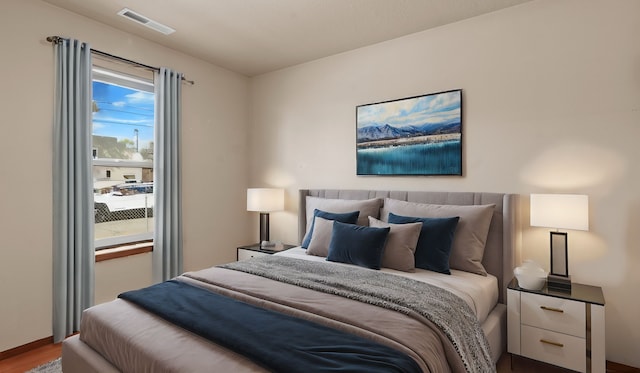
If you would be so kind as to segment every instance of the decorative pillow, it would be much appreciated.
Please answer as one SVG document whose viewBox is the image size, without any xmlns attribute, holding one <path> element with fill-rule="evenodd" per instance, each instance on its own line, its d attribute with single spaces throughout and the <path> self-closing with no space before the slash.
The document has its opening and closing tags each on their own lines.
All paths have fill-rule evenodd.
<svg viewBox="0 0 640 373">
<path fill-rule="evenodd" d="M 318 217 L 324 218 L 330 220 L 336 220 L 345 223 L 355 224 L 357 220 L 360 213 L 359 211 L 355 211 L 342 213 L 333 213 L 315 209 L 313 214 L 312 221 L 310 228 L 305 237 L 301 246 L 306 249 L 309 245 L 314 231 L 315 218 Z"/>
<path fill-rule="evenodd" d="M 332 235 L 334 221 L 322 218 L 323 217 L 316 216 L 313 223 L 315 224 L 312 236 L 306 252 L 308 255 L 312 255 L 324 257 L 328 256 L 330 242 Z"/>
<path fill-rule="evenodd" d="M 481 264 L 495 205 L 441 205 L 406 202 L 387 198 L 381 211 L 381 220 L 388 221 L 388 213 L 405 216 L 438 218 L 458 216 L 460 219 L 453 240 L 450 261 L 450 268 L 461 270 L 486 276 L 487 272 Z"/>
<path fill-rule="evenodd" d="M 415 255 L 416 247 L 422 227 L 422 222 L 403 224 L 392 224 L 381 221 L 369 216 L 369 226 L 379 228 L 390 227 L 390 232 L 383 252 L 382 261 L 382 267 L 395 269 L 400 271 L 411 272 L 415 271 Z"/>
<path fill-rule="evenodd" d="M 383 200 L 379 198 L 364 200 L 334 199 L 329 199 L 316 197 L 306 196 L 306 212 L 307 230 L 309 230 L 309 223 L 313 218 L 314 209 L 318 209 L 324 211 L 336 213 L 342 213 L 355 211 L 359 211 L 360 213 L 358 220 L 356 224 L 364 226 L 368 226 L 368 216 L 379 218 L 380 214 L 380 210 Z"/>
<path fill-rule="evenodd" d="M 389 222 L 399 224 L 420 222 L 422 225 L 420 236 L 418 240 L 415 255 L 415 267 L 429 270 L 446 274 L 451 274 L 449 263 L 454 234 L 459 219 L 458 217 L 444 218 L 426 218 L 399 216 L 389 212 Z"/>
<path fill-rule="evenodd" d="M 380 269 L 381 265 L 382 255 L 390 228 L 375 228 L 343 223 L 337 221 L 333 223 L 333 230 L 327 260 L 337 262 L 352 264 L 372 269 Z"/>
</svg>

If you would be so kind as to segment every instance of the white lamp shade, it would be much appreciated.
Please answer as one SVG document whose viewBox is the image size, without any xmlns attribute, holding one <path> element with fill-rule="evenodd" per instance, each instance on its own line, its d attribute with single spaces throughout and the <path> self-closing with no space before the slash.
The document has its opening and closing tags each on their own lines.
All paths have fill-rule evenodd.
<svg viewBox="0 0 640 373">
<path fill-rule="evenodd" d="M 284 209 L 284 190 L 276 188 L 249 188 L 247 191 L 247 211 L 269 212 L 276 211 L 280 211 Z"/>
<path fill-rule="evenodd" d="M 561 194 L 530 194 L 530 226 L 545 227 L 560 229 L 566 229 L 581 230 L 585 231 L 589 229 L 588 216 L 588 195 Z"/>
</svg>

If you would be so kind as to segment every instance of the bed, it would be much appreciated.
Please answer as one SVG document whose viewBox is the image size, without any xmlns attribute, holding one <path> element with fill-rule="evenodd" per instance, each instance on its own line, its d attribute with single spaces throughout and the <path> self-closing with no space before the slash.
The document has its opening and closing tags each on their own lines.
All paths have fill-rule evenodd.
<svg viewBox="0 0 640 373">
<path fill-rule="evenodd" d="M 406 365 L 410 371 L 480 371 L 482 364 L 494 364 L 506 349 L 506 288 L 514 267 L 515 195 L 499 193 L 428 192 L 314 189 L 300 191 L 299 212 L 299 239 L 302 246 L 271 256 L 186 273 L 171 281 L 142 290 L 150 293 L 130 292 L 113 301 L 90 308 L 83 313 L 80 333 L 63 342 L 62 362 L 64 373 L 84 372 L 285 371 L 322 371 L 303 367 L 289 351 L 305 349 L 305 364 L 322 364 L 343 369 L 354 361 L 371 360 L 377 371 L 388 371 Z M 377 241 L 388 245 L 393 233 L 396 241 L 421 235 L 429 224 L 450 228 L 451 238 L 450 268 L 436 266 L 431 270 L 408 268 L 406 245 L 392 257 L 385 256 L 391 249 L 375 255 L 353 252 L 349 245 L 378 236 Z M 211 322 L 210 328 L 223 334 L 214 336 L 189 329 L 202 321 Z M 210 297 L 218 306 L 186 305 L 193 290 L 193 298 Z M 355 210 L 360 211 L 355 221 L 345 222 L 321 214 L 347 215 Z M 175 310 L 189 314 L 190 321 L 168 321 Z M 334 347 L 327 343 L 339 337 L 349 341 Z M 157 310 L 151 312 L 144 308 L 155 301 Z M 428 300 L 442 305 L 421 305 Z M 331 238 L 331 232 L 345 239 Z M 402 221 L 412 217 L 419 221 Z"/>
</svg>

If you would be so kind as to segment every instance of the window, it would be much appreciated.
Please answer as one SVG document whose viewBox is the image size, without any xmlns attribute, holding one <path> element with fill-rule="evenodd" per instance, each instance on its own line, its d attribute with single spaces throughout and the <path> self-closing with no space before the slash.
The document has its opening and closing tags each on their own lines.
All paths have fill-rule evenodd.
<svg viewBox="0 0 640 373">
<path fill-rule="evenodd" d="M 151 73 L 147 76 L 133 75 L 100 67 L 94 65 L 93 70 L 92 134 L 93 180 L 95 223 L 95 248 L 99 249 L 153 238 L 153 209 L 154 197 L 153 193 L 154 119 L 154 87 Z"/>
</svg>

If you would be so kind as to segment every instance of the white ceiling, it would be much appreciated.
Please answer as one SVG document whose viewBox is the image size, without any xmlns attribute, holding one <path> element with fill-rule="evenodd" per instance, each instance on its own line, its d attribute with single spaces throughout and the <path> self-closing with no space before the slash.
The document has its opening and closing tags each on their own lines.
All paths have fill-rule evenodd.
<svg viewBox="0 0 640 373">
<path fill-rule="evenodd" d="M 522 3 L 530 0 L 42 0 L 49 3 L 177 50 L 247 76 L 253 76 L 432 28 Z M 118 11 L 126 7 L 178 31 L 170 35 L 164 35 L 117 15 Z"/>
</svg>

